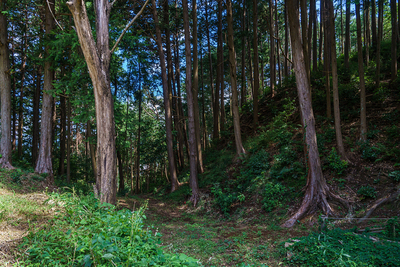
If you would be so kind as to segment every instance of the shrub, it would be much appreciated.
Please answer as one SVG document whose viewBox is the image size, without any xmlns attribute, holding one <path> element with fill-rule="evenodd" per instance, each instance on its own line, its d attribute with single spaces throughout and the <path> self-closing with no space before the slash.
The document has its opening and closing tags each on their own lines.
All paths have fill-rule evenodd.
<svg viewBox="0 0 400 267">
<path fill-rule="evenodd" d="M 400 171 L 394 171 L 390 173 L 389 174 L 388 176 L 392 178 L 394 181 L 399 182 L 400 180 Z"/>
<path fill-rule="evenodd" d="M 275 208 L 279 207 L 284 199 L 287 190 L 284 186 L 279 183 L 275 183 L 269 182 L 265 185 L 265 188 L 263 194 L 263 208 L 268 212 L 272 211 Z"/>
<path fill-rule="evenodd" d="M 365 159 L 373 161 L 377 159 L 379 156 L 381 152 L 379 148 L 377 147 L 372 146 L 368 140 L 365 142 L 359 142 L 360 151 L 361 155 L 362 158 Z"/>
<path fill-rule="evenodd" d="M 324 233 L 313 233 L 308 236 L 299 238 L 297 241 L 287 240 L 285 248 L 282 243 L 281 254 L 285 257 L 284 262 L 290 266 L 343 266 L 400 266 L 400 244 L 383 240 L 376 242 L 365 235 L 357 235 L 350 231 L 346 231 L 339 229 L 335 229 Z"/>
<path fill-rule="evenodd" d="M 181 254 L 164 254 L 160 246 L 159 234 L 144 228 L 143 218 L 145 219 L 144 210 L 146 206 L 132 212 L 126 209 L 118 210 L 112 205 L 99 203 L 93 195 L 77 197 L 76 195 L 66 194 L 62 195 L 53 195 L 53 201 L 62 206 L 63 211 L 50 222 L 47 227 L 37 230 L 32 229 L 27 237 L 25 237 L 20 249 L 26 251 L 24 258 L 19 266 L 142 266 L 198 266 L 196 260 Z"/>
<path fill-rule="evenodd" d="M 367 198 L 369 197 L 370 198 L 375 198 L 376 196 L 376 191 L 373 187 L 369 186 L 362 186 L 357 192 L 357 194 Z"/>
<path fill-rule="evenodd" d="M 348 165 L 348 162 L 344 160 L 341 160 L 340 156 L 337 153 L 335 148 L 333 146 L 332 149 L 329 155 L 328 156 L 329 169 L 330 169 L 335 172 L 339 176 L 343 174 L 343 172 L 347 169 Z"/>
</svg>

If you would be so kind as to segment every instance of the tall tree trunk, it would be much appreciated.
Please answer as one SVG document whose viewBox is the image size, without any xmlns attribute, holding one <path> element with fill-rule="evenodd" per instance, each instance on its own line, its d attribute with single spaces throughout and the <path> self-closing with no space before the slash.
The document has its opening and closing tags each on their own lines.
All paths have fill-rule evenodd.
<svg viewBox="0 0 400 267">
<path fill-rule="evenodd" d="M 391 46 L 391 81 L 394 82 L 397 77 L 397 37 L 398 33 L 397 24 L 397 11 L 396 0 L 390 0 L 391 18 L 392 31 Z"/>
<path fill-rule="evenodd" d="M 70 98 L 68 98 L 67 108 L 68 112 L 67 117 L 67 123 L 68 127 L 67 136 L 67 183 L 69 184 L 71 181 L 71 142 L 71 131 L 72 133 L 71 126 L 71 105 Z M 95 178 L 97 177 L 96 174 L 95 169 L 94 167 Z M 92 157 L 94 156 L 92 153 Z"/>
<path fill-rule="evenodd" d="M 289 62 L 287 58 L 289 57 L 289 32 L 288 19 L 287 8 L 288 10 L 287 3 L 285 0 L 284 4 L 284 8 L 285 26 L 285 52 L 284 71 L 284 76 L 287 78 L 289 75 Z"/>
<path fill-rule="evenodd" d="M 237 79 L 236 68 L 236 54 L 234 44 L 233 21 L 232 8 L 232 4 L 231 0 L 227 0 L 227 14 L 228 36 L 229 58 L 230 74 L 231 78 L 232 98 L 232 105 L 233 121 L 234 131 L 235 137 L 236 151 L 238 157 L 242 157 L 246 152 L 243 146 L 241 138 L 240 121 L 240 117 L 238 105 Z"/>
<path fill-rule="evenodd" d="M 318 207 L 322 209 L 327 214 L 331 214 L 334 212 L 326 199 L 331 198 L 340 201 L 341 199 L 332 193 L 328 187 L 326 181 L 323 176 L 317 145 L 317 141 L 315 127 L 315 121 L 313 113 L 309 91 L 309 83 L 305 66 L 304 61 L 303 47 L 301 42 L 300 27 L 297 1 L 293 0 L 287 0 L 290 7 L 292 8 L 288 9 L 291 40 L 293 51 L 293 60 L 296 79 L 297 88 L 299 99 L 305 134 L 305 140 L 307 149 L 307 153 L 310 170 L 310 174 L 307 182 L 305 194 L 302 204 L 296 213 L 282 225 L 285 227 L 291 227 L 309 212 L 313 212 Z"/>
<path fill-rule="evenodd" d="M 87 121 L 87 136 L 89 144 L 90 153 L 92 168 L 94 176 L 94 179 L 96 179 L 97 175 L 96 152 L 95 144 L 91 143 L 90 144 L 91 135 L 92 137 L 91 129 L 91 125 L 90 121 Z M 71 141 L 70 138 L 71 138 L 70 134 L 70 130 L 68 132 L 67 142 L 69 142 L 69 144 L 67 144 L 67 149 L 70 145 Z M 70 114 L 70 108 L 69 106 L 68 111 Z M 68 121 L 67 124 L 70 124 L 70 122 L 71 121 Z M 67 155 L 69 152 L 67 151 Z M 70 120 L 70 119 L 69 117 L 68 120 Z M 70 128 L 70 125 L 68 127 Z"/>
<path fill-rule="evenodd" d="M 182 0 L 183 10 L 183 16 L 185 39 L 186 65 L 186 80 L 187 100 L 188 110 L 189 132 L 190 159 L 190 178 L 189 183 L 192 190 L 192 195 L 190 200 L 193 202 L 194 206 L 196 206 L 199 199 L 199 191 L 197 177 L 197 151 L 195 131 L 194 111 L 193 102 L 194 101 L 193 96 L 191 82 L 191 54 L 190 39 L 189 24 L 188 1 L 186 0 Z M 216 98 L 217 103 L 219 98 Z"/>
<path fill-rule="evenodd" d="M 246 13 L 245 0 L 242 0 L 242 19 L 241 23 L 242 31 L 242 50 L 241 65 L 242 71 L 241 75 L 242 81 L 241 89 L 240 106 L 243 107 L 243 106 L 246 101 L 246 83 L 245 64 L 245 33 L 244 35 L 245 29 L 245 24 Z"/>
<path fill-rule="evenodd" d="M 193 28 L 193 85 L 192 92 L 193 90 L 194 119 L 195 123 L 196 143 L 198 155 L 197 157 L 198 161 L 198 169 L 199 173 L 204 173 L 203 160 L 202 151 L 201 147 L 200 126 L 200 116 L 198 100 L 198 46 L 197 23 L 197 0 L 192 0 Z M 222 89 L 222 84 L 221 87 Z"/>
<path fill-rule="evenodd" d="M 206 26 L 207 38 L 208 53 L 209 61 L 209 65 L 210 81 L 212 104 L 213 107 L 214 99 L 214 92 L 213 73 L 212 62 L 211 51 L 210 32 L 210 30 L 208 18 L 208 0 L 206 0 L 205 11 Z M 214 114 L 214 108 L 212 108 Z"/>
<path fill-rule="evenodd" d="M 23 101 L 24 99 L 24 86 L 26 70 L 27 54 L 28 44 L 27 37 L 27 33 L 25 30 L 24 37 L 24 41 L 23 39 L 24 47 L 22 53 L 22 57 L 21 76 L 20 81 L 21 85 L 19 99 L 18 123 L 18 157 L 21 159 L 23 155 L 23 133 L 24 113 L 23 115 L 24 107 Z M 25 20 L 27 21 L 27 10 L 26 12 L 26 16 Z"/>
<path fill-rule="evenodd" d="M 35 92 L 33 98 L 33 108 L 32 129 L 32 162 L 33 166 L 36 166 L 37 156 L 38 158 L 39 137 L 39 108 L 40 104 L 41 86 L 41 77 L 42 75 L 41 70 L 41 66 L 37 66 L 36 73 L 36 85 Z"/>
<path fill-rule="evenodd" d="M 365 31 L 365 42 L 366 60 L 366 64 L 368 67 L 370 55 L 369 54 L 371 33 L 370 32 L 370 5 L 369 1 L 371 0 L 365 0 L 364 3 L 364 9 Z"/>
<path fill-rule="evenodd" d="M 335 29 L 334 25 L 335 21 L 333 3 L 332 1 L 327 1 L 327 5 L 328 13 L 329 20 L 327 30 L 327 34 L 330 38 L 330 43 L 331 47 L 330 50 L 331 54 L 332 76 L 333 97 L 334 109 L 334 114 L 335 128 L 337 149 L 339 154 L 343 160 L 348 160 L 344 148 L 342 135 L 341 128 L 340 109 L 339 102 L 338 83 L 337 60 L 335 36 Z"/>
<path fill-rule="evenodd" d="M 5 16 L 2 12 L 7 10 L 6 4 L 7 0 L 0 0 L 0 82 L 1 88 L 0 92 L 1 104 L 1 129 L 0 152 L 2 156 L 0 159 L 0 166 L 3 168 L 13 168 L 11 164 L 11 154 L 12 150 L 11 141 L 11 90 L 10 67 L 9 56 L 8 37 L 7 30 L 8 24 Z"/>
<path fill-rule="evenodd" d="M 274 0 L 269 0 L 269 5 L 270 25 L 270 82 L 271 92 L 272 98 L 275 94 L 276 73 L 275 50 L 275 43 L 274 32 L 275 28 L 274 11 Z"/>
<path fill-rule="evenodd" d="M 257 12 L 258 6 L 258 1 L 257 0 L 253 0 L 253 53 L 254 75 L 254 81 L 253 102 L 253 127 L 254 131 L 256 131 L 258 126 L 258 105 L 259 85 L 259 72 L 258 39 L 258 16 Z M 235 71 L 236 73 L 236 68 Z"/>
<path fill-rule="evenodd" d="M 118 192 L 121 193 L 125 190 L 124 172 L 123 171 L 123 162 L 121 154 L 118 148 L 117 150 L 117 155 L 118 167 L 119 181 L 119 185 Z"/>
<path fill-rule="evenodd" d="M 350 44 L 351 40 L 350 39 L 350 20 L 351 12 L 350 8 L 351 2 L 350 0 L 346 0 L 346 13 L 345 32 L 345 41 L 344 60 L 345 68 L 348 69 L 349 69 L 349 62 Z"/>
<path fill-rule="evenodd" d="M 52 147 L 52 126 L 53 108 L 53 104 L 54 100 L 51 94 L 53 87 L 52 83 L 54 78 L 54 72 L 51 61 L 46 60 L 44 64 L 44 71 L 43 102 L 42 106 L 41 129 L 41 136 L 38 159 L 36 165 L 35 172 L 40 173 L 48 173 L 51 182 L 53 180 L 52 159 L 51 151 Z M 54 28 L 54 21 L 52 16 L 52 12 L 54 14 L 55 1 L 50 1 L 48 6 L 46 1 L 44 2 L 45 8 L 45 30 L 47 39 L 51 39 L 51 32 Z M 45 58 L 49 57 L 50 51 L 50 47 L 47 45 L 45 49 Z M 49 9 L 49 5 L 53 9 L 51 10 Z"/>
<path fill-rule="evenodd" d="M 361 109 L 360 113 L 361 117 L 361 129 L 360 138 L 362 141 L 366 141 L 367 137 L 367 132 L 366 109 L 366 94 L 365 90 L 364 71 L 363 61 L 362 42 L 362 36 L 361 38 L 362 33 L 361 26 L 360 7 L 360 3 L 356 4 L 356 14 L 357 32 L 357 36 L 358 58 L 358 68 L 360 83 L 360 99 L 361 105 L 360 109 Z"/>
<path fill-rule="evenodd" d="M 142 105 L 142 99 L 141 88 L 141 84 L 140 82 L 139 102 L 139 123 L 137 136 L 136 155 L 135 169 L 136 171 L 135 178 L 136 176 L 136 194 L 140 193 L 139 192 L 140 171 L 140 145 L 141 129 L 141 125 Z"/>
<path fill-rule="evenodd" d="M 377 33 L 376 26 L 377 28 L 376 19 L 376 0 L 371 0 L 371 19 L 372 37 L 372 47 L 375 48 L 377 44 Z M 381 0 L 377 0 L 379 1 Z"/>
<path fill-rule="evenodd" d="M 383 0 L 378 0 L 378 26 L 377 41 L 376 60 L 376 68 L 375 87 L 378 88 L 379 88 L 380 84 L 380 68 L 381 62 L 380 58 L 381 50 L 381 45 L 383 30 Z"/>
<path fill-rule="evenodd" d="M 161 71 L 162 77 L 162 81 L 164 100 L 165 113 L 166 135 L 166 139 L 168 156 L 169 164 L 171 179 L 171 192 L 175 191 L 179 186 L 177 178 L 177 174 L 175 166 L 175 162 L 173 150 L 172 122 L 172 117 L 171 108 L 168 90 L 167 76 L 164 53 L 162 45 L 161 32 L 159 26 L 159 21 L 157 13 L 156 5 L 155 0 L 152 0 L 153 17 L 154 17 L 156 33 L 156 39 L 160 61 Z"/>
<path fill-rule="evenodd" d="M 216 81 L 216 85 L 214 97 L 213 120 L 213 139 L 216 140 L 219 138 L 219 114 L 220 116 L 219 107 L 219 100 L 220 102 L 219 94 L 222 82 L 221 66 L 222 62 L 222 56 L 221 58 L 222 52 L 222 0 L 217 0 L 218 6 L 217 18 L 218 22 L 217 33 L 217 57 L 216 76 L 217 74 Z"/>
<path fill-rule="evenodd" d="M 96 117 L 97 127 L 97 147 L 98 159 L 96 187 L 100 194 L 100 201 L 115 204 L 116 200 L 117 183 L 116 178 L 116 164 L 115 127 L 113 98 L 111 90 L 109 68 L 111 55 L 109 45 L 109 16 L 112 5 L 106 0 L 95 0 L 94 4 L 96 20 L 96 30 L 97 42 L 95 43 L 86 10 L 86 7 L 83 1 L 75 0 L 70 0 L 67 4 L 73 16 L 79 40 L 88 68 L 93 85 L 95 100 Z"/>
<path fill-rule="evenodd" d="M 65 162 L 66 135 L 66 100 L 65 96 L 61 95 L 60 98 L 60 160 L 58 174 L 60 175 L 64 175 L 65 173 Z"/>
<path fill-rule="evenodd" d="M 307 0 L 300 0 L 301 10 L 301 24 L 302 40 L 304 52 L 304 57 L 308 80 L 310 81 L 310 63 L 309 50 L 307 36 L 308 29 L 307 28 L 307 13 L 308 15 L 307 6 Z M 311 86 L 309 89 L 311 90 Z"/>
<path fill-rule="evenodd" d="M 310 0 L 312 1 L 313 11 L 313 18 L 312 16 L 313 24 L 313 70 L 316 71 L 317 71 L 318 67 L 318 58 L 317 44 L 317 37 L 318 39 L 317 26 L 318 26 L 317 21 L 316 2 L 316 0 Z"/>
<path fill-rule="evenodd" d="M 324 24 L 325 33 L 324 38 L 324 62 L 325 78 L 326 98 L 327 116 L 328 118 L 332 118 L 331 98 L 330 79 L 330 52 L 331 54 L 330 35 L 329 37 L 330 32 L 329 30 L 331 27 L 328 16 L 327 4 L 327 2 L 331 0 L 321 0 L 322 5 L 321 6 L 321 12 L 323 13 L 323 17 L 324 19 L 322 23 Z"/>
</svg>

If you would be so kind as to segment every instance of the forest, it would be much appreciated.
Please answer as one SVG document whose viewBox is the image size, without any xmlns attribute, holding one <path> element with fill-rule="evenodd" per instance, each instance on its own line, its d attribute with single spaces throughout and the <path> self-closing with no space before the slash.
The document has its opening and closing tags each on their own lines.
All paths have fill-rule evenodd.
<svg viewBox="0 0 400 267">
<path fill-rule="evenodd" d="M 393 0 L 237 0 L 134 0 L 78 0 L 56 1 L 0 0 L 0 265 L 7 266 L 387 266 L 400 266 L 400 80 L 398 68 L 400 41 L 400 4 Z"/>
</svg>

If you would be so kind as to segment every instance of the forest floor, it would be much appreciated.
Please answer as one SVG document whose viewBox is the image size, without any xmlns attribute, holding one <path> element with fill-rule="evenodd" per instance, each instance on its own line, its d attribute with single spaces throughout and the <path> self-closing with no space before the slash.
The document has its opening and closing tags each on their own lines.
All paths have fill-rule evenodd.
<svg viewBox="0 0 400 267">
<path fill-rule="evenodd" d="M 39 229 L 42 225 L 46 225 L 49 219 L 53 217 L 54 213 L 54 209 L 50 208 L 46 201 L 48 200 L 47 190 L 45 181 L 37 181 L 33 184 L 31 179 L 23 179 L 32 177 L 34 175 L 15 171 L 11 173 L 7 170 L 1 170 L 0 173 L 0 266 L 11 266 L 18 261 L 17 249 L 16 248 L 22 241 L 25 236 L 33 229 Z M 16 181 L 18 178 L 18 183 L 11 183 L 12 178 Z"/>
<path fill-rule="evenodd" d="M 123 207 L 134 209 L 147 204 L 146 218 L 145 225 L 152 227 L 152 231 L 161 233 L 162 244 L 166 253 L 182 253 L 200 260 L 204 266 L 247 266 L 242 264 L 254 264 L 251 266 L 275 266 L 282 265 L 279 253 L 280 245 L 290 238 L 296 238 L 308 235 L 315 228 L 304 224 L 300 224 L 290 229 L 280 227 L 274 218 L 260 216 L 260 220 L 253 220 L 248 216 L 243 216 L 243 221 L 236 218 L 227 218 L 214 213 L 204 212 L 204 203 L 195 209 L 189 202 L 178 205 L 175 201 L 162 199 L 148 195 L 141 195 L 134 198 L 121 198 L 119 204 Z M 254 213 L 249 209 L 249 214 Z"/>
</svg>

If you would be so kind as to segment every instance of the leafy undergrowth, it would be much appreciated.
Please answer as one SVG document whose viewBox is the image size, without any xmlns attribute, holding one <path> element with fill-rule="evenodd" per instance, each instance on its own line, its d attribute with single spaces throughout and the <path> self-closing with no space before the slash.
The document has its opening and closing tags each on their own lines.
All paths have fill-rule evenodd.
<svg viewBox="0 0 400 267">
<path fill-rule="evenodd" d="M 313 233 L 308 236 L 297 239 L 290 239 L 282 245 L 281 254 L 284 259 L 284 262 L 290 266 L 400 266 L 400 242 L 388 240 L 385 236 L 383 238 L 374 236 L 371 234 L 358 234 L 354 231 L 346 231 L 339 229 L 335 229 L 330 231 L 319 233 Z"/>
<path fill-rule="evenodd" d="M 172 253 L 164 253 L 159 244 L 159 233 L 146 227 L 143 222 L 145 218 L 144 212 L 146 204 L 136 211 L 125 209 L 118 210 L 115 206 L 100 203 L 94 198 L 93 194 L 78 196 L 74 193 L 65 193 L 63 194 L 53 194 L 49 202 L 56 208 L 58 214 L 45 226 L 38 230 L 32 229 L 20 247 L 20 251 L 26 251 L 19 262 L 19 266 L 198 266 L 197 260 L 182 254 Z"/>
</svg>

